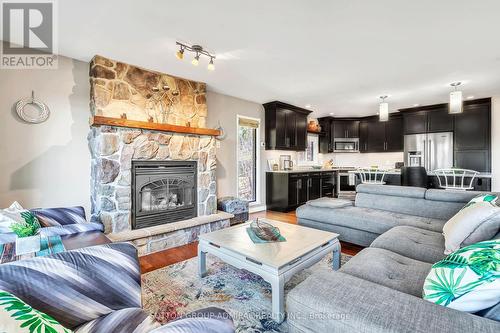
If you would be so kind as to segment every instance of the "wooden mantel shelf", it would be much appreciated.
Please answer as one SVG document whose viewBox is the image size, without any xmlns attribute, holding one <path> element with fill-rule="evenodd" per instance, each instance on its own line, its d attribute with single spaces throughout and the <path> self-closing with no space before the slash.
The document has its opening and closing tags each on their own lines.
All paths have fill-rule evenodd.
<svg viewBox="0 0 500 333">
<path fill-rule="evenodd" d="M 94 116 L 90 118 L 90 126 L 111 126 L 131 128 L 151 130 L 167 132 L 201 135 L 214 136 L 218 136 L 221 134 L 219 130 L 206 128 L 199 128 L 157 123 L 114 118 L 107 117 L 101 116 Z"/>
</svg>

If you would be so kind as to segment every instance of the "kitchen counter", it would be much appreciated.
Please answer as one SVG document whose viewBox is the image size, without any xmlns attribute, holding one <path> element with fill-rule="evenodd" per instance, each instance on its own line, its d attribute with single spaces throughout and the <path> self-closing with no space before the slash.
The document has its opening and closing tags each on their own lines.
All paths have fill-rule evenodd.
<svg viewBox="0 0 500 333">
<path fill-rule="evenodd" d="M 321 169 L 306 168 L 302 169 L 284 170 L 271 171 L 267 171 L 267 172 L 274 173 L 301 173 L 320 172 L 333 172 L 343 170 L 347 170 L 345 169 L 340 169 L 336 168 L 332 169 Z"/>
<path fill-rule="evenodd" d="M 399 169 L 391 169 L 393 170 L 388 170 L 384 173 L 387 175 L 399 175 L 401 174 L 401 170 Z M 475 177 L 478 178 L 486 178 L 490 179 L 492 178 L 492 174 L 490 173 L 480 173 Z M 355 174 L 359 172 L 356 170 L 350 170 L 349 173 L 353 173 Z M 428 176 L 436 176 L 435 173 L 431 172 L 429 174 L 428 172 Z"/>
</svg>

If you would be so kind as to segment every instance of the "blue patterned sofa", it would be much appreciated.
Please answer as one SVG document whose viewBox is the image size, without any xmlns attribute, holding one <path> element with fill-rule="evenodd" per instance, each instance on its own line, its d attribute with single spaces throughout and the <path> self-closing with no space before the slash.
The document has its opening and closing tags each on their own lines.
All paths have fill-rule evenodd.
<svg viewBox="0 0 500 333">
<path fill-rule="evenodd" d="M 103 225 L 99 223 L 95 223 L 87 222 L 84 208 L 80 206 L 73 207 L 51 208 L 39 208 L 30 210 L 38 219 L 42 227 L 40 230 L 41 235 L 45 236 L 66 235 L 96 230 L 103 231 Z M 16 235 L 9 230 L 0 230 L 0 244 L 15 242 Z"/>
<path fill-rule="evenodd" d="M 135 247 L 128 243 L 116 243 L 63 252 L 45 257 L 39 257 L 0 265 L 0 289 L 12 293 L 34 308 L 51 316 L 64 326 L 76 332 L 137 333 L 147 332 L 164 333 L 227 333 L 234 332 L 234 326 L 231 317 L 223 310 L 212 308 L 199 311 L 160 327 L 141 307 L 141 283 L 140 268 Z"/>
</svg>

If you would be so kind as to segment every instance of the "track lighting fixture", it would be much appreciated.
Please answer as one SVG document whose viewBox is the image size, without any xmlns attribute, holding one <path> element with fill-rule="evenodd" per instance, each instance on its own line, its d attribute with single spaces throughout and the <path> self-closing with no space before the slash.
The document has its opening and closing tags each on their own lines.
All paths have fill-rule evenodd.
<svg viewBox="0 0 500 333">
<path fill-rule="evenodd" d="M 195 55 L 192 61 L 191 62 L 194 66 L 198 66 L 201 54 L 210 58 L 210 61 L 207 67 L 208 70 L 211 71 L 215 70 L 214 59 L 216 58 L 215 55 L 210 54 L 208 51 L 204 50 L 202 46 L 198 45 L 192 45 L 192 46 L 178 42 L 175 43 L 181 48 L 176 52 L 176 57 L 180 60 L 184 59 L 184 54 L 185 50 L 195 53 Z"/>
<path fill-rule="evenodd" d="M 207 68 L 209 71 L 213 71 L 215 70 L 215 66 L 213 62 L 213 58 L 211 58 L 209 63 L 207 67 Z"/>
</svg>

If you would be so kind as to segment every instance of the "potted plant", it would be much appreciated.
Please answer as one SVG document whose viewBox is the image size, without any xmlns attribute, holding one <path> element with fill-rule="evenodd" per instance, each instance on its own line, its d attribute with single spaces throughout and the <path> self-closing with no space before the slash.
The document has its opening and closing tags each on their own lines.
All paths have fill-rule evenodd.
<svg viewBox="0 0 500 333">
<path fill-rule="evenodd" d="M 37 219 L 32 212 L 27 211 L 20 214 L 24 221 L 25 222 L 16 222 L 10 226 L 11 230 L 17 235 L 16 240 L 16 255 L 20 255 L 28 253 L 36 252 L 40 250 L 40 234 L 39 236 L 40 225 Z"/>
</svg>

